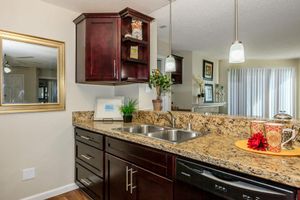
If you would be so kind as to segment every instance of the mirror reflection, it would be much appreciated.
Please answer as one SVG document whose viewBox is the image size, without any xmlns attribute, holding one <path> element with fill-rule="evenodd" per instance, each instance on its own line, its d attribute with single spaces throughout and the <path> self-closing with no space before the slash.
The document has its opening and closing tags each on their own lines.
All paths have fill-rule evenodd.
<svg viewBox="0 0 300 200">
<path fill-rule="evenodd" d="M 3 77 L 3 85 L 2 100 L 3 104 L 22 104 L 45 103 L 58 103 L 58 86 L 57 82 L 58 76 L 58 48 L 56 48 L 13 40 L 3 39 L 2 42 Z"/>
</svg>

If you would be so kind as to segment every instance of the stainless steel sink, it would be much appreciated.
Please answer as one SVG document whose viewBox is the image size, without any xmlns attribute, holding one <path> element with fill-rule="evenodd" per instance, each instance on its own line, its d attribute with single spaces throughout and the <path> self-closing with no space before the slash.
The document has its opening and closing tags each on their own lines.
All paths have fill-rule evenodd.
<svg viewBox="0 0 300 200">
<path fill-rule="evenodd" d="M 169 128 L 159 127 L 161 126 L 147 125 L 133 125 L 135 126 L 122 127 L 114 129 L 115 130 L 121 131 L 124 132 L 134 133 L 141 134 L 145 134 L 161 131 L 167 130 Z"/>
<path fill-rule="evenodd" d="M 180 143 L 197 137 L 201 135 L 200 133 L 191 131 L 181 130 L 175 129 L 171 129 L 173 130 L 166 130 L 158 132 L 148 133 L 147 136 L 150 137 L 159 139 L 168 141 L 174 143 Z"/>
<path fill-rule="evenodd" d="M 126 132 L 138 134 L 142 134 L 148 137 L 149 137 L 166 141 L 173 143 L 179 143 L 204 135 L 198 132 L 184 130 L 167 128 L 153 125 L 148 125 L 142 124 L 144 125 L 140 125 L 126 126 L 118 128 L 114 128 L 113 130 L 121 131 L 122 132 Z"/>
</svg>

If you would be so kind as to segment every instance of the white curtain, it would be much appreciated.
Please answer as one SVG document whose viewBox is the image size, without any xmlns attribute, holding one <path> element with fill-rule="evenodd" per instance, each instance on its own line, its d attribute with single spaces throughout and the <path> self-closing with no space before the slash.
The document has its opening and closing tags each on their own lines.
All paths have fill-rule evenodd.
<svg viewBox="0 0 300 200">
<path fill-rule="evenodd" d="M 286 67 L 284 68 L 248 68 L 230 69 L 228 72 L 228 106 L 229 104 L 228 110 L 230 115 L 239 115 L 256 117 L 271 118 L 280 111 L 284 111 L 288 114 L 295 116 L 296 100 L 296 94 L 295 83 L 296 77 L 295 69 L 291 67 Z"/>
</svg>

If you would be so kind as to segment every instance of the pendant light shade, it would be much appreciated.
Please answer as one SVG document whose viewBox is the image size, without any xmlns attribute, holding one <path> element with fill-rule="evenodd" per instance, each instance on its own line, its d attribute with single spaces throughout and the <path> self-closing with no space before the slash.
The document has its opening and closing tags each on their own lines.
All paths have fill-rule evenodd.
<svg viewBox="0 0 300 200">
<path fill-rule="evenodd" d="M 176 71 L 176 67 L 175 58 L 171 55 L 170 55 L 166 58 L 165 67 L 165 72 L 174 72 Z"/>
<path fill-rule="evenodd" d="M 175 59 L 172 55 L 172 0 L 168 0 L 170 1 L 170 11 L 169 28 L 169 54 L 166 59 L 165 66 L 165 72 L 175 72 L 176 70 L 176 64 Z"/>
<path fill-rule="evenodd" d="M 245 62 L 245 58 L 244 47 L 241 41 L 238 40 L 238 0 L 235 0 L 235 42 L 231 45 L 229 55 L 229 63 L 241 63 Z"/>
<path fill-rule="evenodd" d="M 241 63 L 245 62 L 244 47 L 242 43 L 238 41 L 236 41 L 231 45 L 230 50 L 229 59 L 229 63 Z"/>
</svg>

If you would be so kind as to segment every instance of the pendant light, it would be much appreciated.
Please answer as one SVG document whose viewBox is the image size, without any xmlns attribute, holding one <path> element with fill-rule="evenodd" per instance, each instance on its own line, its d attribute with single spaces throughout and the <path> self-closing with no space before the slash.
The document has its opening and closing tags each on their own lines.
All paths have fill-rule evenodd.
<svg viewBox="0 0 300 200">
<path fill-rule="evenodd" d="M 229 58 L 229 63 L 241 63 L 245 62 L 244 46 L 243 46 L 242 42 L 238 40 L 238 0 L 235 0 L 235 42 L 231 45 L 230 49 Z"/>
<path fill-rule="evenodd" d="M 165 72 L 175 72 L 176 70 L 176 66 L 175 59 L 172 55 L 172 0 L 168 0 L 170 1 L 170 11 L 169 28 L 169 54 L 166 59 L 165 66 Z"/>
</svg>

